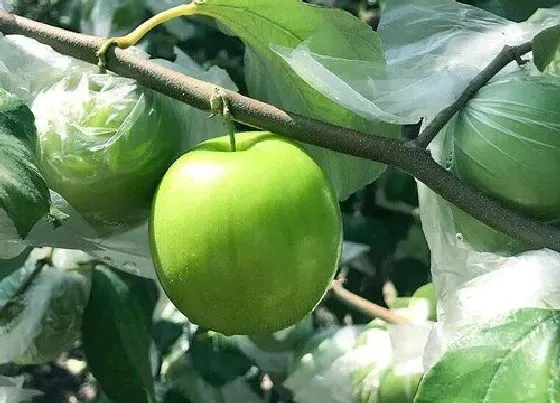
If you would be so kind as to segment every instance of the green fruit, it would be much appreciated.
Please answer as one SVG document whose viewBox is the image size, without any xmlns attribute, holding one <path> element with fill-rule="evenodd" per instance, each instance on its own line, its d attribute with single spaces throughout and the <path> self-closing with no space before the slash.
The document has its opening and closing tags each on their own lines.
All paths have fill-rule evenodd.
<svg viewBox="0 0 560 403">
<path fill-rule="evenodd" d="M 433 321 L 437 321 L 437 297 L 435 293 L 434 287 L 432 283 L 428 283 L 418 288 L 413 294 L 412 298 L 424 298 L 428 300 L 429 306 L 429 315 L 428 320 Z"/>
<path fill-rule="evenodd" d="M 151 249 L 158 276 L 169 298 L 194 323 L 225 334 L 245 334 L 272 333 L 295 323 L 311 311 L 324 295 L 338 264 L 342 244 L 341 217 L 336 198 L 320 167 L 297 145 L 279 136 L 266 132 L 254 132 L 237 135 L 237 152 L 231 151 L 228 137 L 213 139 L 203 143 L 177 160 L 165 175 L 155 195 L 150 223 Z"/>
<path fill-rule="evenodd" d="M 119 222 L 144 218 L 147 214 L 157 184 L 174 159 L 178 144 L 178 134 L 183 131 L 181 121 L 173 115 L 168 99 L 152 91 L 142 88 L 133 80 L 106 74 L 83 73 L 70 75 L 38 95 L 32 106 L 35 115 L 38 134 L 37 152 L 42 172 L 49 187 L 63 196 L 68 202 L 88 219 L 98 222 L 115 221 Z"/>
<path fill-rule="evenodd" d="M 384 374 L 380 380 L 380 385 L 378 391 L 378 397 L 376 401 L 379 403 L 412 403 L 414 400 L 422 374 L 417 373 L 403 374 L 396 373 L 394 366 Z"/>
<path fill-rule="evenodd" d="M 545 221 L 560 218 L 560 187 L 557 182 L 560 174 L 560 80 L 548 77 L 507 77 L 483 87 L 458 115 L 454 128 L 454 169 L 459 178 L 466 183 L 480 189 L 507 205 L 531 217 Z M 478 222 L 458 209 L 453 209 L 458 230 L 473 247 L 482 250 L 515 252 L 528 247 Z"/>
</svg>

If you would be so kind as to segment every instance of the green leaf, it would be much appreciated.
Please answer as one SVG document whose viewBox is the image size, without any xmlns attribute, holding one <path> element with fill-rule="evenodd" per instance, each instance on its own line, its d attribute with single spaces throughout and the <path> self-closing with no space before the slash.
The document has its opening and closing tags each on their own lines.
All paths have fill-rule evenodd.
<svg viewBox="0 0 560 403">
<path fill-rule="evenodd" d="M 90 301 L 84 313 L 82 329 L 83 346 L 91 371 L 100 383 L 103 390 L 115 403 L 142 402 L 155 402 L 154 383 L 150 366 L 149 351 L 151 339 L 152 315 L 157 299 L 157 288 L 152 280 L 131 275 L 122 271 L 103 266 L 97 266 L 93 272 Z"/>
<path fill-rule="evenodd" d="M 212 16 L 246 43 L 245 70 L 247 83 L 250 95 L 285 109 L 330 123 L 369 132 L 391 136 L 399 136 L 399 127 L 380 122 L 373 122 L 361 117 L 324 96 L 305 82 L 272 50 L 270 46 L 280 46 L 292 49 L 306 41 L 310 49 L 323 55 L 362 61 L 384 61 L 382 47 L 376 33 L 366 24 L 344 11 L 305 4 L 298 0 L 271 1 L 228 0 L 208 0 L 197 6 L 197 13 Z M 384 165 L 337 153 L 317 147 L 304 145 L 323 169 L 333 186 L 339 199 L 344 199 L 359 188 L 375 179 L 384 170 Z"/>
<path fill-rule="evenodd" d="M 39 220 L 49 211 L 50 203 L 50 196 L 49 191 L 37 167 L 36 160 L 33 152 L 35 139 L 34 117 L 30 109 L 19 99 L 0 88 L 0 206 L 13 222 L 20 238 L 24 238 L 35 224 Z"/>
<path fill-rule="evenodd" d="M 540 71 L 544 71 L 551 62 L 556 59 L 556 60 L 560 61 L 560 25 L 556 25 L 541 32 L 533 39 L 532 49 L 534 57 L 535 64 Z"/>
<path fill-rule="evenodd" d="M 521 309 L 497 323 L 476 329 L 450 348 L 426 375 L 421 383 L 415 402 L 419 403 L 426 402 L 434 403 L 451 402 L 456 403 L 485 402 L 489 403 L 554 402 L 560 400 L 560 311 L 547 309 Z"/>
</svg>

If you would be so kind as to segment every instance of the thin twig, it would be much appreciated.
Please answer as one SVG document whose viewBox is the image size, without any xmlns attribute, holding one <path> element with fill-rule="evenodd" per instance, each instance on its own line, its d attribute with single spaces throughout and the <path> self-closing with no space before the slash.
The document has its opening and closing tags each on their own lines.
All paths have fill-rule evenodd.
<svg viewBox="0 0 560 403">
<path fill-rule="evenodd" d="M 0 307 L 0 317 L 4 314 L 6 309 L 11 305 L 15 303 L 19 297 L 25 293 L 33 283 L 35 279 L 39 276 L 45 266 L 51 264 L 52 248 L 44 248 L 45 250 L 46 256 L 36 261 L 35 266 L 29 275 L 15 291 Z"/>
<path fill-rule="evenodd" d="M 331 294 L 346 305 L 353 308 L 362 313 L 372 318 L 379 318 L 390 324 L 408 324 L 412 323 L 408 319 L 398 315 L 389 309 L 376 304 L 362 297 L 351 292 L 344 288 L 340 280 L 333 280 L 330 288 Z"/>
<path fill-rule="evenodd" d="M 409 142 L 423 149 L 427 147 L 435 137 L 446 124 L 454 116 L 456 112 L 463 108 L 470 99 L 500 71 L 511 62 L 516 61 L 520 64 L 524 62 L 521 58 L 521 56 L 531 51 L 532 46 L 532 42 L 531 41 L 515 46 L 505 46 L 491 62 L 471 81 L 458 99 L 449 106 L 440 111 L 432 121 L 426 127 L 419 136 Z"/>
<path fill-rule="evenodd" d="M 539 248 L 545 247 L 560 251 L 560 231 L 547 225 L 528 218 L 513 210 L 507 208 L 499 202 L 479 191 L 461 182 L 452 174 L 439 165 L 422 149 L 399 140 L 332 125 L 280 109 L 266 103 L 249 98 L 223 88 L 232 116 L 238 121 L 254 127 L 270 131 L 303 142 L 346 154 L 396 166 L 411 174 L 441 196 L 475 218 L 504 233 Z M 133 53 L 112 47 L 107 54 L 107 68 L 124 77 L 136 79 L 140 84 L 199 109 L 210 111 L 212 95 L 217 87 L 213 84 L 194 79 L 146 60 L 136 57 Z M 0 10 L 0 33 L 25 35 L 51 46 L 56 51 L 93 64 L 97 64 L 97 50 L 105 42 L 104 38 L 74 33 L 7 13 Z"/>
</svg>

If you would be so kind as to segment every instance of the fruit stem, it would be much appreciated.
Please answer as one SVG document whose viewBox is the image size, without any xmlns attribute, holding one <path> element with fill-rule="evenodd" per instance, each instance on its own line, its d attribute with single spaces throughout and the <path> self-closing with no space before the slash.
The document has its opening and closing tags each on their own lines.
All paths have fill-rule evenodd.
<svg viewBox="0 0 560 403">
<path fill-rule="evenodd" d="M 211 109 L 212 113 L 210 117 L 217 115 L 222 115 L 226 123 L 229 136 L 230 140 L 230 144 L 231 152 L 237 151 L 236 144 L 236 129 L 233 117 L 230 110 L 226 92 L 219 87 L 215 87 L 211 97 L 210 104 Z"/>
<path fill-rule="evenodd" d="M 225 120 L 228 127 L 229 136 L 230 140 L 231 152 L 235 152 L 237 151 L 236 144 L 236 136 L 235 138 L 236 131 L 235 124 L 232 118 L 231 112 L 230 112 L 227 100 L 224 97 L 223 102 L 223 115 Z"/>
<path fill-rule="evenodd" d="M 231 131 L 229 134 L 230 140 L 231 150 L 232 152 L 236 152 L 237 151 L 236 147 L 236 143 L 235 132 Z"/>
</svg>

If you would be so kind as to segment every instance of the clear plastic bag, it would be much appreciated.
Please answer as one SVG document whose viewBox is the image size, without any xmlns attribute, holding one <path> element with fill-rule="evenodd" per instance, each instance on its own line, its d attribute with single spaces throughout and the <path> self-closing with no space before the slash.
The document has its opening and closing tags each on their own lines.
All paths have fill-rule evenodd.
<svg viewBox="0 0 560 403">
<path fill-rule="evenodd" d="M 25 240 L 19 239 L 9 218 L 0 210 L 0 258 L 10 258 L 18 255 L 26 246 L 52 246 L 71 249 L 82 249 L 112 265 L 146 277 L 156 278 L 149 250 L 147 219 L 149 215 L 149 199 L 157 181 L 176 157 L 206 139 L 227 134 L 227 127 L 222 117 L 208 118 L 208 112 L 198 110 L 182 103 L 141 87 L 133 80 L 111 74 L 99 75 L 96 67 L 60 54 L 32 39 L 17 35 L 0 36 L 0 85 L 26 101 L 32 108 L 37 120 L 38 135 L 50 141 L 41 142 L 38 151 L 42 159 L 43 174 L 53 189 L 51 193 L 54 207 L 70 217 L 56 230 L 46 219 L 37 223 Z M 215 67 L 205 71 L 178 49 L 175 63 L 161 60 L 154 61 L 167 67 L 233 90 L 237 89 L 225 71 Z M 120 204 L 120 209 L 115 210 L 112 218 L 97 214 L 106 210 L 102 204 L 113 205 Z M 148 58 L 143 52 L 132 49 L 139 57 Z M 143 205 L 136 204 L 144 197 Z M 130 184 L 131 190 L 124 191 Z"/>
<path fill-rule="evenodd" d="M 560 22 L 560 8 L 540 9 L 524 23 L 514 23 L 480 9 L 448 0 L 424 0 L 416 1 L 396 0 L 387 3 L 378 29 L 385 51 L 387 65 L 332 58 L 311 52 L 306 42 L 294 50 L 274 45 L 273 49 L 299 75 L 320 92 L 366 117 L 404 124 L 416 123 L 423 116 L 425 126 L 442 109 L 455 100 L 472 78 L 506 45 L 515 45 L 529 40 L 538 32 Z M 469 330 L 487 324 L 521 307 L 550 307 L 560 309 L 558 294 L 560 287 L 560 254 L 550 250 L 529 251 L 513 256 L 474 250 L 456 224 L 457 216 L 463 214 L 419 182 L 420 219 L 431 251 L 433 281 L 438 298 L 438 322 L 432 332 L 425 357 L 426 366 L 431 366 L 449 346 Z M 515 153 L 526 147 L 536 160 L 550 154 L 548 166 L 533 167 L 545 178 L 542 182 L 559 177 L 554 174 L 559 159 L 554 157 L 559 148 L 553 137 L 560 129 L 556 118 L 558 102 L 550 102 L 548 107 L 542 106 L 537 118 L 528 116 L 534 112 L 488 98 L 472 105 L 462 117 L 486 119 L 487 126 L 501 129 L 506 120 L 514 120 L 519 127 L 533 126 L 538 118 L 541 130 L 535 137 L 532 148 L 523 135 L 515 134 L 522 144 L 514 150 L 498 147 L 496 152 L 512 162 L 506 166 L 511 175 L 519 161 L 515 161 Z M 456 124 L 464 124 L 453 119 L 431 144 L 430 151 L 436 162 L 450 170 L 456 170 L 454 128 Z M 531 63 L 520 67 L 513 61 L 493 80 L 526 80 L 528 76 L 539 74 Z M 509 244 L 505 245 L 524 249 L 523 245 Z M 542 141 L 546 130 L 549 144 Z M 551 81 L 551 86 L 558 85 L 558 81 Z M 555 218 L 542 214 L 543 219 Z M 530 92 L 518 89 L 529 96 Z"/>
<path fill-rule="evenodd" d="M 305 42 L 295 49 L 290 49 L 276 45 L 270 46 L 295 72 L 319 92 L 367 118 L 402 124 L 417 123 L 422 116 L 426 124 L 443 108 L 450 104 L 466 86 L 471 79 L 506 45 L 515 45 L 529 40 L 538 32 L 549 26 L 556 25 L 560 16 L 560 10 L 550 9 L 541 9 L 525 23 L 514 23 L 481 9 L 447 0 L 422 0 L 413 2 L 405 0 L 395 0 L 387 2 L 377 31 L 385 49 L 386 64 L 334 58 L 311 52 L 309 43 Z M 513 62 L 505 71 L 518 68 Z"/>
<path fill-rule="evenodd" d="M 558 111 L 560 84 L 558 79 L 538 75 L 535 69 L 526 68 L 500 75 L 478 93 L 434 141 L 430 151 L 439 158 L 438 162 L 488 193 L 501 192 L 494 195 L 520 210 L 544 220 L 558 219 L 558 202 L 557 178 L 560 171 L 560 115 Z M 438 321 L 425 354 L 425 366 L 432 366 L 445 350 L 475 328 L 494 323 L 513 311 L 523 308 L 547 308 L 560 309 L 560 253 L 548 249 L 532 250 L 529 246 L 487 227 L 445 201 L 422 184 L 418 183 L 421 219 L 431 252 L 433 281 L 438 295 Z M 535 161 L 528 166 L 525 161 Z"/>
<path fill-rule="evenodd" d="M 88 301 L 91 284 L 91 267 L 80 266 L 89 260 L 86 254 L 80 251 L 70 251 L 56 250 L 52 255 L 53 266 L 45 266 L 22 296 L 6 307 L 0 320 L 0 336 L 2 340 L 0 347 L 0 363 L 14 361 L 21 364 L 43 363 L 56 359 L 61 352 L 67 351 L 79 337 L 82 313 Z M 0 281 L 0 305 L 5 304 L 14 293 L 30 275 L 34 269 L 37 261 L 45 256 L 46 250 L 36 249 L 31 253 L 24 266 Z"/>
<path fill-rule="evenodd" d="M 415 387 L 423 371 L 422 356 L 432 324 L 424 318 L 424 323 L 415 325 L 389 325 L 376 321 L 367 325 L 349 326 L 338 329 L 332 329 L 317 335 L 309 341 L 295 361 L 283 385 L 293 392 L 295 402 L 319 402 L 340 403 L 352 401 L 375 402 L 383 392 L 383 382 L 387 382 L 387 374 L 394 376 L 398 386 L 392 385 L 395 389 L 406 393 L 406 402 L 413 402 Z M 388 399 L 403 400 L 393 396 Z M 410 389 L 402 388 L 409 384 Z"/>
<path fill-rule="evenodd" d="M 114 75 L 87 72 L 67 75 L 52 86 L 38 93 L 32 104 L 37 130 L 37 154 L 41 171 L 48 186 L 60 194 L 90 222 L 108 232 L 114 226 L 139 222 L 147 217 L 152 195 L 159 180 L 177 156 L 182 135 L 186 132 L 186 122 L 181 115 L 176 114 L 169 98 L 141 87 L 135 81 Z"/>
</svg>

